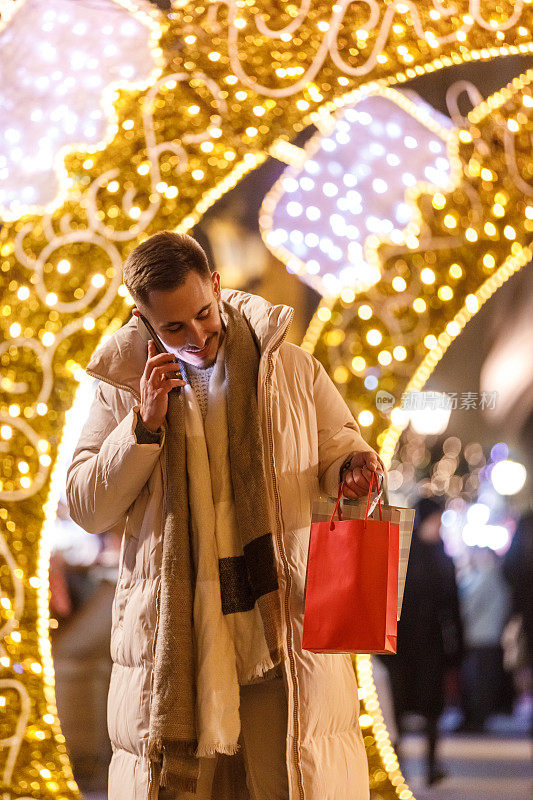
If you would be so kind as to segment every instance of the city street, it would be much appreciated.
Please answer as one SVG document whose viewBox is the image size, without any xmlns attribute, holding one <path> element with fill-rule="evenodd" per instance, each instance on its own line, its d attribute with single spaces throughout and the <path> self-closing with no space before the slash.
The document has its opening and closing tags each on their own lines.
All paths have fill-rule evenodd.
<svg viewBox="0 0 533 800">
<path fill-rule="evenodd" d="M 404 771 L 416 800 L 530 800 L 533 796 L 533 774 L 531 762 L 532 744 L 527 738 L 502 738 L 491 736 L 463 736 L 455 734 L 442 739 L 440 746 L 442 764 L 449 776 L 433 788 L 424 785 L 423 764 L 424 741 L 419 735 L 406 736 L 404 742 L 405 765 Z M 89 793 L 84 795 L 85 800 L 107 800 L 106 795 Z"/>
<path fill-rule="evenodd" d="M 533 796 L 532 743 L 526 738 L 502 738 L 490 736 L 464 736 L 455 734 L 442 739 L 440 745 L 441 764 L 449 775 L 434 787 L 426 787 L 424 782 L 423 765 L 424 741 L 419 735 L 406 736 L 404 742 L 404 773 L 416 800 L 530 800 Z"/>
</svg>

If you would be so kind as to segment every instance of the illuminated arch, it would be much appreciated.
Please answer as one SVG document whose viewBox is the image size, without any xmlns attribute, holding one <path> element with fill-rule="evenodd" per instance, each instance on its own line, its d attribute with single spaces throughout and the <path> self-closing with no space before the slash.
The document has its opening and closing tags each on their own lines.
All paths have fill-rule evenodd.
<svg viewBox="0 0 533 800">
<path fill-rule="evenodd" d="M 459 63 L 533 51 L 531 3 L 501 1 L 498 17 L 486 20 L 480 0 L 456 0 L 454 14 L 436 0 L 368 0 L 291 4 L 229 0 L 201 5 L 177 1 L 167 16 L 160 14 L 156 25 L 162 67 L 145 88 L 113 90 L 116 115 L 107 143 L 65 156 L 68 191 L 54 208 L 5 222 L 0 232 L 0 264 L 3 281 L 2 332 L 18 342 L 2 354 L 0 425 L 4 472 L 0 489 L 0 531 L 13 563 L 1 554 L 2 622 L 10 620 L 0 664 L 8 678 L 19 681 L 17 690 L 6 684 L 0 700 L 5 705 L 0 740 L 3 780 L 20 794 L 61 799 L 79 797 L 57 716 L 49 635 L 47 526 L 54 517 L 58 501 L 53 472 L 66 412 L 72 405 L 77 379 L 99 341 L 117 330 L 129 315 L 130 303 L 120 279 L 120 262 L 142 239 L 162 228 L 190 230 L 209 206 L 270 155 L 281 154 L 295 134 L 309 124 L 322 120 L 343 103 L 343 95 L 364 85 L 402 83 L 418 75 Z M 479 192 L 478 217 L 456 239 L 444 236 L 448 253 L 460 251 L 471 271 L 449 308 L 451 331 L 439 331 L 431 314 L 426 321 L 437 344 L 412 344 L 413 385 L 423 381 L 462 324 L 476 309 L 509 275 L 529 259 L 530 208 L 524 199 L 530 187 L 523 166 L 532 158 L 521 137 L 529 132 L 530 106 L 521 100 L 531 96 L 528 75 L 471 115 L 472 129 L 458 135 L 457 156 L 463 166 L 460 181 L 466 208 Z M 362 692 L 362 722 L 369 758 L 371 786 L 384 798 L 406 800 L 413 796 L 403 779 L 383 725 L 367 658 L 359 657 L 356 664 Z M 491 274 L 483 274 L 477 255 L 499 190 L 508 195 L 506 224 L 513 228 L 515 237 L 497 242 Z M 331 371 L 336 357 L 325 338 L 330 327 L 350 329 L 343 317 L 347 307 L 342 300 L 318 312 L 304 345 L 314 350 Z M 375 252 L 384 276 L 373 290 L 387 294 L 396 256 L 378 243 Z M 418 200 L 429 228 L 442 233 L 444 215 L 423 192 Z M 386 423 L 371 429 L 386 458 L 390 457 L 398 431 Z M 348 380 L 338 383 L 350 402 L 367 402 L 348 372 Z M 505 162 L 482 153 L 494 134 L 505 150 Z M 416 231 L 413 227 L 403 255 L 405 262 L 413 262 Z M 22 696 L 31 698 L 29 719 L 21 726 Z M 388 375 L 398 390 L 408 385 L 406 376 Z M 482 169 L 491 170 L 490 187 L 483 187 Z M 13 737 L 17 736 L 16 771 L 12 770 Z M 432 246 L 436 261 L 445 252 Z M 14 665 L 21 677 L 12 679 Z"/>
</svg>

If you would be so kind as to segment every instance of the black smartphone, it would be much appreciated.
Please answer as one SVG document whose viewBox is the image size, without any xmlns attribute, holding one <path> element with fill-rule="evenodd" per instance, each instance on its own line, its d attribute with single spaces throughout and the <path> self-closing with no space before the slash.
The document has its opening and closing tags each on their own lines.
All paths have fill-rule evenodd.
<svg viewBox="0 0 533 800">
<path fill-rule="evenodd" d="M 158 353 L 167 353 L 169 352 L 164 346 L 161 340 L 145 316 L 144 317 L 141 313 L 138 318 L 141 323 L 139 330 L 143 339 L 147 342 L 151 339 L 153 340 Z M 176 356 L 172 354 L 174 362 L 178 363 L 177 376 L 181 379 L 186 381 L 181 372 L 181 366 Z M 179 391 L 182 387 L 176 386 L 171 389 L 171 391 Z M 143 326 L 145 330 L 142 330 Z"/>
</svg>

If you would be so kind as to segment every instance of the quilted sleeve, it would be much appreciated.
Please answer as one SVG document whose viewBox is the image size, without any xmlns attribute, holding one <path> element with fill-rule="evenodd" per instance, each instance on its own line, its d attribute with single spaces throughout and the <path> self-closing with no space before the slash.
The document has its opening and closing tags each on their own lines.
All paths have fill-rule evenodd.
<svg viewBox="0 0 533 800">
<path fill-rule="evenodd" d="M 86 531 L 97 534 L 109 529 L 118 523 L 135 500 L 148 479 L 158 460 L 165 440 L 164 428 L 158 442 L 144 443 L 137 440 L 135 433 L 140 416 L 140 408 L 137 404 L 120 420 L 116 419 L 108 394 L 116 389 L 100 381 L 97 387 L 92 405 L 74 452 L 72 461 L 67 471 L 66 484 L 66 497 L 71 518 Z"/>
</svg>

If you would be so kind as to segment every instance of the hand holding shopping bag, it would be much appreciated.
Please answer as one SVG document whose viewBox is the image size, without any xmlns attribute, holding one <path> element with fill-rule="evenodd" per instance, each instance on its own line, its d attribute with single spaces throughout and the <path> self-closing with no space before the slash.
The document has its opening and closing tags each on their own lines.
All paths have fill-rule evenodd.
<svg viewBox="0 0 533 800">
<path fill-rule="evenodd" d="M 399 524 L 382 519 L 381 497 L 378 498 L 380 520 L 368 517 L 374 477 L 378 475 L 373 472 L 368 495 L 364 519 L 342 519 L 341 502 L 343 487 L 341 482 L 336 505 L 329 521 L 314 522 L 311 526 L 306 579 L 304 619 L 302 648 L 313 652 L 332 653 L 395 653 L 398 598 Z M 338 522 L 333 520 L 338 512 Z"/>
</svg>

